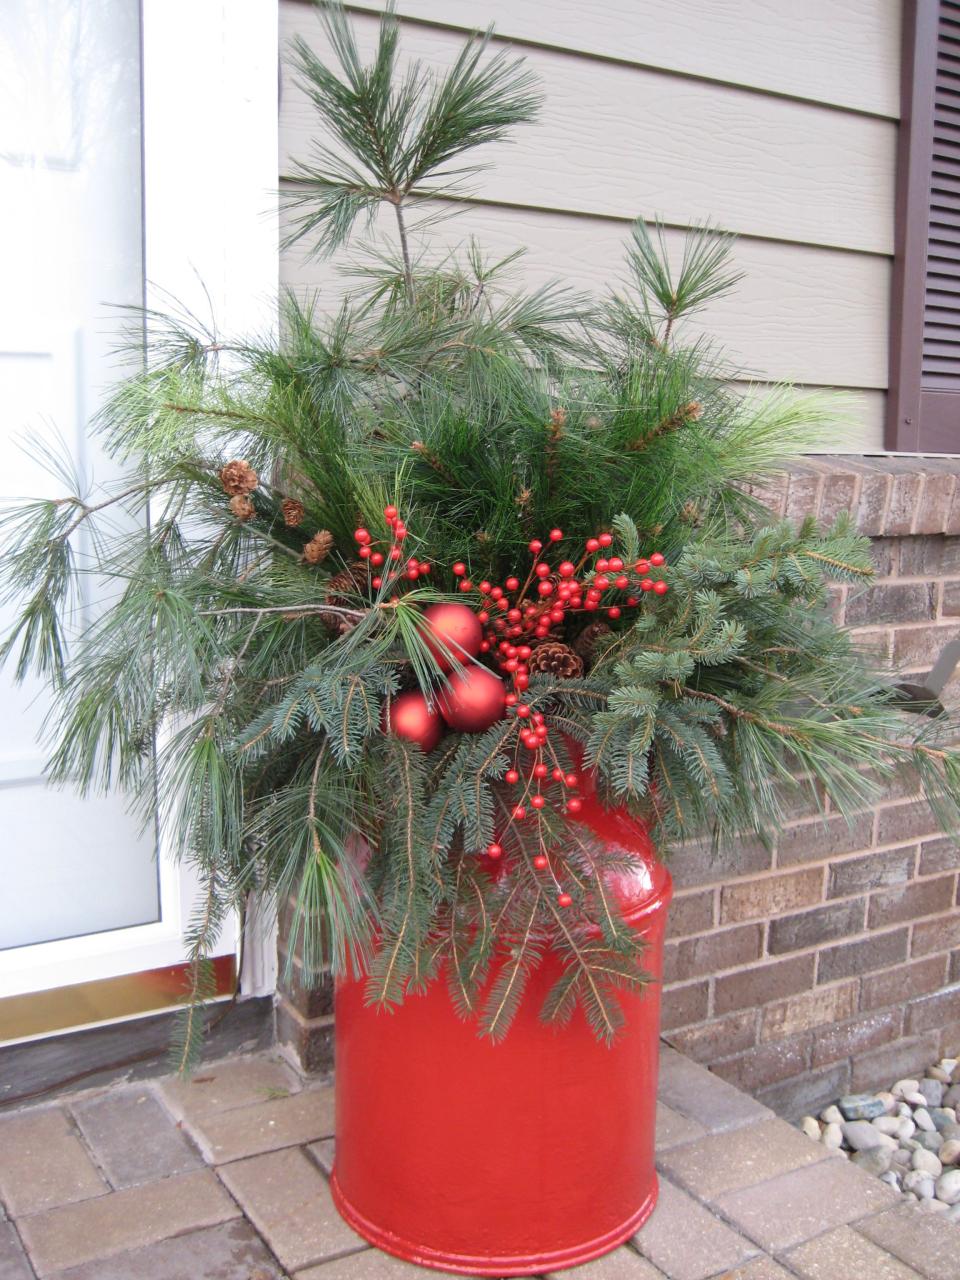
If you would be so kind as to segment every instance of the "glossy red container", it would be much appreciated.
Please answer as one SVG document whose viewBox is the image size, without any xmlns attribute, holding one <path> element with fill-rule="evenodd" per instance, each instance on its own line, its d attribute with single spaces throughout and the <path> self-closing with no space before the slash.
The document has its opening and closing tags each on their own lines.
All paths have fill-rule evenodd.
<svg viewBox="0 0 960 1280">
<path fill-rule="evenodd" d="M 501 1044 L 478 1038 L 474 1024 L 456 1017 L 444 982 L 434 982 L 425 994 L 409 996 L 392 1014 L 364 1004 L 362 979 L 340 982 L 336 998 L 336 1158 L 331 1187 L 339 1212 L 354 1229 L 379 1248 L 422 1266 L 484 1276 L 530 1275 L 582 1263 L 614 1248 L 635 1232 L 654 1209 L 657 1193 L 654 1148 L 658 1060 L 659 982 L 652 982 L 642 994 L 620 994 L 627 1022 L 612 1048 L 597 1042 L 579 1009 L 567 1027 L 544 1026 L 538 1015 L 546 993 L 560 973 L 559 962 L 549 955 L 531 981 L 515 1022 Z M 671 887 L 670 875 L 656 857 L 644 826 L 622 811 L 608 811 L 587 797 L 580 819 L 600 839 L 635 856 L 635 868 L 618 874 L 613 885 L 628 921 L 647 938 L 646 968 L 660 978 L 663 934 Z"/>
</svg>

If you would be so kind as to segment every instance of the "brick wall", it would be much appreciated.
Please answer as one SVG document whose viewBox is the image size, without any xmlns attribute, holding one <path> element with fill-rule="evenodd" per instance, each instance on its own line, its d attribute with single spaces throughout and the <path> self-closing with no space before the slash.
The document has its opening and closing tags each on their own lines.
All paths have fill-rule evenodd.
<svg viewBox="0 0 960 1280">
<path fill-rule="evenodd" d="M 947 1051 L 960 1050 L 960 857 L 905 782 L 888 790 L 877 808 L 848 822 L 836 815 L 798 812 L 767 850 L 760 842 L 745 842 L 718 862 L 701 850 L 683 850 L 671 863 L 677 892 L 669 919 L 663 1019 L 666 1040 L 783 1112 L 799 1111 L 847 1090 L 880 1086 Z M 797 519 L 812 513 L 827 521 L 842 509 L 854 510 L 859 528 L 873 538 L 878 579 L 868 590 L 840 587 L 834 596 L 837 615 L 906 671 L 926 674 L 943 644 L 960 634 L 960 460 L 861 458 L 809 459 L 763 493 L 768 505 Z M 332 1001 L 329 987 L 304 991 L 294 959 L 293 980 L 282 980 L 287 953 L 282 942 L 277 1019 L 279 1039 L 306 1068 L 320 1072 L 332 1067 Z M 960 702 L 960 680 L 945 695 Z"/>
<path fill-rule="evenodd" d="M 680 850 L 671 864 L 677 891 L 668 926 L 663 1023 L 666 1040 L 782 1112 L 800 1112 L 846 1091 L 882 1086 L 943 1054 L 960 1049 L 960 851 L 941 835 L 908 778 L 888 787 L 876 808 L 847 821 L 832 813 L 800 812 L 776 835 L 772 851 L 752 840 L 716 862 L 702 849 Z M 846 508 L 873 542 L 877 579 L 870 588 L 842 587 L 834 592 L 836 616 L 904 672 L 926 674 L 945 643 L 960 635 L 960 460 L 856 457 L 808 459 L 763 493 L 769 506 L 796 519 L 812 513 L 827 521 Z M 960 702 L 960 680 L 953 680 L 943 696 L 948 705 Z"/>
</svg>

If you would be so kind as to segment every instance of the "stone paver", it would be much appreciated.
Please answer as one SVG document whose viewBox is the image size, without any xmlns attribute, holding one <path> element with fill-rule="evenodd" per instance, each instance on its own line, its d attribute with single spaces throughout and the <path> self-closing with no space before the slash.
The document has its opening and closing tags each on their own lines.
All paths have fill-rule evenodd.
<svg viewBox="0 0 960 1280">
<path fill-rule="evenodd" d="M 716 1280 L 795 1280 L 794 1276 L 777 1263 L 768 1257 L 764 1256 L 732 1271 L 726 1271 Z M 843 1280 L 854 1280 L 854 1277 L 844 1277 Z"/>
<path fill-rule="evenodd" d="M 572 1269 L 547 1273 L 547 1280 L 663 1280 L 663 1273 L 646 1259 L 642 1258 L 630 1248 L 626 1247 L 615 1250 L 602 1258 Z"/>
<path fill-rule="evenodd" d="M 333 1137 L 310 1144 L 307 1149 L 317 1163 L 329 1176 L 333 1170 L 335 1151 L 335 1143 Z"/>
<path fill-rule="evenodd" d="M 20 1220 L 20 1229 L 34 1268 L 40 1276 L 111 1256 L 195 1229 L 214 1225 L 239 1215 L 238 1210 L 213 1173 L 205 1170 L 125 1190 L 77 1204 L 59 1207 Z"/>
<path fill-rule="evenodd" d="M 940 1220 L 939 1216 L 919 1212 L 914 1205 L 903 1204 L 886 1212 L 857 1223 L 856 1228 L 858 1232 L 916 1270 L 927 1280 L 960 1280 L 960 1247 L 957 1240 L 958 1225 Z"/>
<path fill-rule="evenodd" d="M 722 1222 L 694 1199 L 665 1179 L 661 1177 L 658 1205 L 651 1218 L 633 1238 L 639 1252 L 673 1280 L 705 1280 L 718 1274 L 724 1267 L 732 1268 L 758 1253 L 756 1246 Z"/>
<path fill-rule="evenodd" d="M 238 1161 L 219 1170 L 225 1183 L 285 1267 L 294 1270 L 366 1247 L 367 1243 L 343 1221 L 333 1204 L 328 1185 L 322 1174 L 301 1150 L 286 1149 Z"/>
<path fill-rule="evenodd" d="M 458 1280 L 457 1273 L 441 1273 L 434 1269 L 428 1269 L 408 1263 L 376 1250 L 368 1249 L 362 1252 L 328 1262 L 296 1273 L 295 1280 L 413 1280 L 417 1277 L 431 1277 L 436 1280 L 441 1276 L 453 1276 L 453 1280 Z M 470 1280 L 465 1276 L 459 1276 L 459 1280 Z"/>
<path fill-rule="evenodd" d="M 101 1259 L 56 1273 L 55 1280 L 284 1280 L 284 1274 L 249 1224 L 239 1218 L 218 1226 L 188 1233 L 106 1259 Z"/>
<path fill-rule="evenodd" d="M 758 1120 L 773 1118 L 773 1112 L 704 1068 L 664 1045 L 661 1049 L 659 1088 L 659 1098 L 670 1107 L 685 1116 L 701 1123 L 710 1132 L 719 1132 Z"/>
<path fill-rule="evenodd" d="M 767 1180 L 777 1175 L 830 1157 L 828 1149 L 810 1139 L 799 1130 L 779 1119 L 764 1121 L 677 1147 L 661 1155 L 658 1162 L 673 1180 L 700 1199 L 715 1200 L 719 1195 Z"/>
<path fill-rule="evenodd" d="M 207 1065 L 189 1081 L 169 1076 L 159 1082 L 162 1095 L 176 1115 L 193 1117 L 206 1116 L 266 1101 L 273 1097 L 299 1092 L 301 1085 L 292 1069 L 278 1057 L 264 1056 L 238 1059 Z"/>
<path fill-rule="evenodd" d="M 27 1261 L 21 1246 L 15 1227 L 10 1222 L 0 1222 L 0 1280 L 33 1280 L 34 1274 Z"/>
<path fill-rule="evenodd" d="M 0 1194 L 11 1217 L 35 1213 L 60 1205 L 76 1202 L 103 1195 L 110 1189 L 98 1172 L 62 1109 L 54 1107 L 23 1112 L 0 1121 Z"/>
<path fill-rule="evenodd" d="M 146 1086 L 108 1092 L 72 1104 L 73 1115 L 89 1147 L 113 1186 L 119 1188 L 186 1172 L 202 1167 L 203 1161 Z"/>
<path fill-rule="evenodd" d="M 689 1142 L 706 1135 L 708 1130 L 699 1122 L 674 1110 L 662 1102 L 658 1102 L 656 1113 L 656 1147 L 658 1152 L 665 1151 L 679 1144 Z"/>
<path fill-rule="evenodd" d="M 899 1195 L 890 1187 L 839 1158 L 831 1158 L 803 1168 L 796 1169 L 755 1186 L 722 1194 L 715 1202 L 725 1216 L 769 1253 L 779 1253 L 826 1231 L 882 1209 L 897 1201 Z"/>
<path fill-rule="evenodd" d="M 835 1280 L 839 1277 L 867 1277 L 871 1280 L 919 1280 L 919 1273 L 905 1265 L 850 1227 L 844 1226 L 826 1233 L 798 1247 L 784 1256 L 784 1260 L 801 1280 Z"/>
<path fill-rule="evenodd" d="M 290 1096 L 183 1121 L 211 1164 L 222 1164 L 254 1155 L 309 1142 L 332 1135 L 334 1128 L 334 1101 L 332 1088 L 315 1088 Z"/>
</svg>

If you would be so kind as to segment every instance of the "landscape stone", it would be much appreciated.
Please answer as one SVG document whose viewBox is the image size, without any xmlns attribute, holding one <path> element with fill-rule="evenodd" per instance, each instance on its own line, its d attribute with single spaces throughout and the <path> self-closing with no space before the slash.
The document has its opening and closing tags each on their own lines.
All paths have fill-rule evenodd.
<svg viewBox="0 0 960 1280">
<path fill-rule="evenodd" d="M 942 1082 L 931 1078 L 924 1078 L 920 1083 L 919 1093 L 923 1096 L 929 1106 L 933 1107 L 937 1107 L 941 1106 L 945 1090 Z"/>
<path fill-rule="evenodd" d="M 916 1127 L 912 1119 L 905 1117 L 897 1117 L 898 1125 L 896 1135 L 899 1141 L 903 1142 L 914 1137 L 916 1131 Z"/>
<path fill-rule="evenodd" d="M 948 1085 L 951 1081 L 951 1072 L 938 1065 L 928 1068 L 927 1074 L 928 1078 Z"/>
<path fill-rule="evenodd" d="M 939 1200 L 950 1206 L 960 1203 L 960 1169 L 951 1169 L 944 1172 L 936 1181 L 936 1195 Z"/>
<path fill-rule="evenodd" d="M 937 1156 L 931 1152 L 923 1149 L 913 1152 L 912 1163 L 914 1170 L 938 1178 L 943 1172 L 942 1165 Z"/>
<path fill-rule="evenodd" d="M 882 1133 L 867 1121 L 863 1120 L 846 1121 L 841 1127 L 843 1136 L 848 1145 L 855 1150 L 865 1150 L 875 1147 L 886 1147 L 895 1148 L 897 1144 L 893 1139 Z"/>
<path fill-rule="evenodd" d="M 851 1162 L 871 1175 L 878 1177 L 888 1171 L 891 1165 L 893 1152 L 889 1148 L 879 1147 L 855 1151 L 851 1157 Z"/>
<path fill-rule="evenodd" d="M 901 1190 L 902 1180 L 901 1175 L 893 1170 L 888 1170 L 880 1175 L 880 1180 L 890 1186 L 898 1190 Z"/>
<path fill-rule="evenodd" d="M 821 1134 L 820 1124 L 813 1116 L 804 1116 L 801 1122 L 801 1128 L 804 1133 L 814 1141 L 819 1141 Z"/>
<path fill-rule="evenodd" d="M 838 1106 L 845 1119 L 849 1121 L 870 1120 L 885 1113 L 884 1103 L 873 1094 L 858 1094 L 856 1095 L 848 1095 L 839 1099 Z"/>
<path fill-rule="evenodd" d="M 938 1154 L 942 1164 L 947 1165 L 956 1164 L 960 1164 L 960 1140 L 954 1139 L 950 1139 L 943 1144 Z"/>
<path fill-rule="evenodd" d="M 895 1116 L 882 1115 L 873 1119 L 871 1122 L 878 1131 L 892 1137 L 899 1137 L 900 1126 L 904 1123 L 903 1118 Z"/>
<path fill-rule="evenodd" d="M 897 1100 L 891 1092 L 887 1091 L 880 1091 L 875 1095 L 884 1105 L 885 1113 L 889 1115 L 895 1112 L 897 1105 Z"/>
<path fill-rule="evenodd" d="M 920 1132 L 916 1135 L 916 1139 L 921 1147 L 926 1150 L 938 1154 L 941 1147 L 944 1141 L 942 1135 L 936 1132 Z"/>
<path fill-rule="evenodd" d="M 821 1137 L 822 1144 L 829 1149 L 837 1150 L 842 1146 L 843 1136 L 841 1125 L 837 1123 L 827 1123 L 824 1128 Z"/>
<path fill-rule="evenodd" d="M 890 1091 L 895 1098 L 903 1098 L 907 1092 L 916 1092 L 919 1088 L 919 1080 L 909 1078 L 905 1078 L 896 1082 L 892 1087 Z"/>
<path fill-rule="evenodd" d="M 918 1199 L 934 1198 L 935 1192 L 935 1180 L 929 1174 L 913 1170 L 905 1175 L 903 1182 L 904 1190 L 914 1193 Z"/>
<path fill-rule="evenodd" d="M 952 1108 L 946 1108 L 938 1107 L 930 1110 L 930 1115 L 936 1129 L 942 1133 L 948 1126 L 956 1124 L 956 1111 Z"/>
<path fill-rule="evenodd" d="M 945 1094 L 940 1105 L 958 1108 L 960 1108 L 960 1083 L 955 1082 Z"/>
<path fill-rule="evenodd" d="M 923 1107 L 918 1107 L 913 1114 L 913 1119 L 918 1129 L 930 1132 L 934 1132 L 936 1128 L 928 1111 Z"/>
<path fill-rule="evenodd" d="M 841 1124 L 844 1118 L 837 1105 L 830 1105 L 825 1110 L 820 1113 L 820 1120 L 827 1124 Z"/>
</svg>

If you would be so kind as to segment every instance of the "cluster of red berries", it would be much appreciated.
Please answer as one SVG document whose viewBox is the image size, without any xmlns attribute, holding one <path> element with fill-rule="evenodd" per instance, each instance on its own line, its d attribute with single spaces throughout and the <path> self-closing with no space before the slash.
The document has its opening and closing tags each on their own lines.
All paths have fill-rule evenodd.
<svg viewBox="0 0 960 1280">
<path fill-rule="evenodd" d="M 644 593 L 665 594 L 669 585 L 651 571 L 665 569 L 665 557 L 658 551 L 627 566 L 620 556 L 606 554 L 613 545 L 613 535 L 605 532 L 587 539 L 578 563 L 565 559 L 553 567 L 542 557 L 544 543 L 536 538 L 527 545 L 535 560 L 522 586 L 518 576 L 508 577 L 501 588 L 483 580 L 475 589 L 462 562 L 451 566 L 462 591 L 478 590 L 485 600 L 478 616 L 485 629 L 481 651 L 491 653 L 500 668 L 512 678 L 513 690 L 506 696 L 507 709 L 514 708 L 519 728 L 518 743 L 535 756 L 529 772 L 523 777 L 516 758 L 504 777 L 508 785 L 524 787 L 520 798 L 511 809 L 510 824 L 541 812 L 548 805 L 544 789 L 552 781 L 565 787 L 564 798 L 555 807 L 572 816 L 582 811 L 583 802 L 578 793 L 579 775 L 563 770 L 549 742 L 549 731 L 542 713 L 534 711 L 519 699 L 530 683 L 528 661 L 534 649 L 526 640 L 541 642 L 572 613 L 601 612 L 613 620 L 622 616 L 622 608 L 638 606 Z M 531 861 L 538 871 L 551 871 L 550 860 L 541 836 L 541 850 Z M 567 907 L 574 901 L 554 877 L 558 906 Z M 503 847 L 499 840 L 487 845 L 486 856 L 495 861 L 502 857 Z M 564 541 L 563 530 L 552 529 L 547 540 L 554 544 Z M 552 758 L 552 764 L 543 758 L 546 750 Z"/>
<path fill-rule="evenodd" d="M 368 561 L 371 568 L 379 569 L 386 565 L 386 573 L 375 575 L 372 579 L 372 588 L 380 590 L 386 576 L 388 587 L 401 578 L 413 582 L 431 573 L 431 563 L 408 556 L 405 561 L 402 545 L 408 535 L 407 527 L 400 517 L 397 507 L 391 505 L 384 508 L 384 517 L 391 534 L 388 547 L 385 541 L 374 540 L 370 532 L 364 527 L 358 528 L 353 535 L 359 547 L 358 554 L 361 560 Z M 386 551 L 376 550 L 377 546 L 386 546 Z"/>
</svg>

